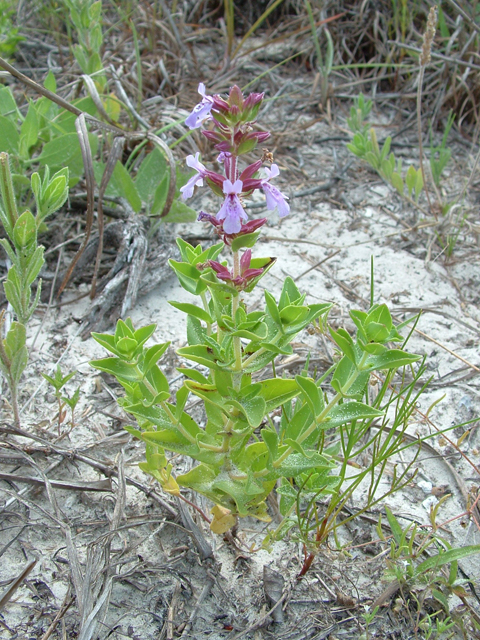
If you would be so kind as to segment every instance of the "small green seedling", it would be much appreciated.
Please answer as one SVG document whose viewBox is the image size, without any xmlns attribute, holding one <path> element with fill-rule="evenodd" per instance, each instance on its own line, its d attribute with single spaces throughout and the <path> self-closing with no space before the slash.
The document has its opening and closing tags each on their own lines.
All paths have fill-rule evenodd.
<svg viewBox="0 0 480 640">
<path fill-rule="evenodd" d="M 74 427 L 74 411 L 79 399 L 79 389 L 76 390 L 71 398 L 67 396 L 62 396 L 61 391 L 66 384 L 75 376 L 76 372 L 72 372 L 64 376 L 62 374 L 60 365 L 57 365 L 54 376 L 50 376 L 44 373 L 41 374 L 45 380 L 49 382 L 54 389 L 54 394 L 57 400 L 58 406 L 58 431 L 60 436 L 61 426 L 66 416 L 65 405 L 69 406 L 72 412 L 71 429 Z"/>
</svg>

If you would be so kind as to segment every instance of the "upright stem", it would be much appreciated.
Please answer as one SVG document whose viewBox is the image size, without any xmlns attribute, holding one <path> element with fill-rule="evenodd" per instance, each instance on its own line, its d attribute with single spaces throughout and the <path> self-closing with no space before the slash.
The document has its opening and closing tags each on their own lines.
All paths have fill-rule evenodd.
<svg viewBox="0 0 480 640">
<path fill-rule="evenodd" d="M 3 330 L 5 321 L 4 318 L 5 313 L 2 309 L 0 313 L 0 360 L 2 364 L 2 368 L 10 390 L 11 396 L 11 404 L 13 412 L 15 428 L 20 429 L 21 427 L 18 403 L 18 389 L 17 384 L 11 370 L 12 363 L 6 352 L 3 337 Z"/>
<path fill-rule="evenodd" d="M 239 390 L 241 385 L 242 369 L 242 361 L 241 342 L 240 337 L 234 335 L 233 340 L 234 354 L 235 360 L 233 382 L 234 389 Z M 233 251 L 233 278 L 240 276 L 240 256 L 238 251 Z M 235 321 L 236 313 L 239 307 L 239 294 L 237 291 L 232 300 L 232 320 Z"/>
<path fill-rule="evenodd" d="M 207 313 L 210 313 L 207 297 L 204 291 L 200 294 L 204 308 Z M 211 323 L 207 323 L 207 334 L 209 337 L 212 333 L 212 327 Z"/>
<path fill-rule="evenodd" d="M 430 212 L 434 214 L 437 219 L 437 213 L 433 210 L 430 198 L 423 162 L 423 146 L 422 137 L 421 114 L 421 101 L 424 72 L 425 67 L 422 65 L 420 68 L 418 81 L 417 94 L 417 126 L 419 149 L 419 161 L 423 182 L 425 192 Z"/>
</svg>

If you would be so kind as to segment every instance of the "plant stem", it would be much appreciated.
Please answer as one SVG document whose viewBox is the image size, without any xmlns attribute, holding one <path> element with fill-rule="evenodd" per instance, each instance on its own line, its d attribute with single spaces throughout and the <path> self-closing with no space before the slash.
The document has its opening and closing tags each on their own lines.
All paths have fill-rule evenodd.
<svg viewBox="0 0 480 640">
<path fill-rule="evenodd" d="M 423 181 L 424 188 L 430 212 L 434 214 L 434 215 L 437 220 L 437 213 L 433 210 L 430 198 L 423 162 L 423 146 L 422 137 L 421 114 L 421 101 L 423 80 L 425 67 L 422 65 L 420 68 L 419 73 L 417 91 L 417 127 L 419 150 L 419 163 Z"/>
<path fill-rule="evenodd" d="M 233 342 L 234 354 L 235 360 L 233 382 L 234 389 L 238 390 L 240 389 L 242 373 L 242 360 L 241 339 L 237 336 L 233 336 Z M 240 275 L 240 256 L 238 250 L 233 252 L 233 275 L 234 279 Z M 233 296 L 232 303 L 232 320 L 235 324 L 236 313 L 239 307 L 239 294 L 238 292 Z"/>
<path fill-rule="evenodd" d="M 205 291 L 202 291 L 200 295 L 204 308 L 207 313 L 210 313 L 207 297 Z M 207 323 L 207 335 L 211 337 L 212 331 L 212 327 L 211 323 Z"/>
</svg>

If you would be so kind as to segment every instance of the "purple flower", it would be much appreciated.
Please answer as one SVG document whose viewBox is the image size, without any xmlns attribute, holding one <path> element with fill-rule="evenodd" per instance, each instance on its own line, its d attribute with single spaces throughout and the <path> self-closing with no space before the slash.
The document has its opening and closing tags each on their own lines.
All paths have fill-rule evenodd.
<svg viewBox="0 0 480 640">
<path fill-rule="evenodd" d="M 290 212 L 290 208 L 286 200 L 289 196 L 286 196 L 277 188 L 269 183 L 269 180 L 279 175 L 279 169 L 276 164 L 272 164 L 271 169 L 265 168 L 267 176 L 265 179 L 262 179 L 260 185 L 264 192 L 266 197 L 266 205 L 268 210 L 273 210 L 277 208 L 280 217 L 285 217 Z"/>
<path fill-rule="evenodd" d="M 222 164 L 232 155 L 228 152 L 224 152 L 222 151 L 217 157 L 217 162 Z"/>
<path fill-rule="evenodd" d="M 213 97 L 205 95 L 205 85 L 201 82 L 198 87 L 198 92 L 203 98 L 201 102 L 195 106 L 190 115 L 185 119 L 185 124 L 191 129 L 199 128 L 204 121 L 211 118 L 210 113 L 214 103 Z"/>
<path fill-rule="evenodd" d="M 226 178 L 223 184 L 223 191 L 226 196 L 225 200 L 221 208 L 217 214 L 217 220 L 224 221 L 223 226 L 224 233 L 229 234 L 239 233 L 242 225 L 241 220 L 248 221 L 248 217 L 240 202 L 238 195 L 242 192 L 243 184 L 241 180 L 236 180 L 234 184 Z"/>
<path fill-rule="evenodd" d="M 207 171 L 204 165 L 198 160 L 199 156 L 199 151 L 194 155 L 196 156 L 190 155 L 186 158 L 186 164 L 197 171 L 196 175 L 192 176 L 184 186 L 179 189 L 182 194 L 183 200 L 188 200 L 193 194 L 195 185 L 203 186 L 203 178 L 207 175 Z"/>
</svg>

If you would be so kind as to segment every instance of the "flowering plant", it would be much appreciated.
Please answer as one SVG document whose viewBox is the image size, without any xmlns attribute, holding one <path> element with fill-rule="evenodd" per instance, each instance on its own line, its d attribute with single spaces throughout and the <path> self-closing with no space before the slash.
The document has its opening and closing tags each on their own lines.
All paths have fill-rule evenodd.
<svg viewBox="0 0 480 640">
<path fill-rule="evenodd" d="M 256 92 L 245 97 L 237 86 L 232 87 L 227 97 L 207 95 L 203 83 L 198 87 L 202 99 L 185 121 L 192 129 L 207 125 L 202 134 L 214 144 L 224 173 L 208 170 L 200 161 L 198 153 L 187 158 L 187 165 L 196 172 L 182 189 L 183 199 L 192 197 L 195 187 L 206 185 L 224 200 L 215 216 L 201 211 L 198 219 L 213 225 L 221 241 L 205 249 L 177 239 L 182 260 L 169 262 L 183 288 L 198 298 L 201 304 L 170 302 L 187 315 L 187 345 L 177 349 L 178 355 L 196 366 L 179 368 L 185 378 L 173 404 L 167 380 L 157 363 L 169 344 L 145 345 L 155 330 L 155 324 L 136 330 L 130 319 L 118 321 L 115 334 L 92 334 L 95 339 L 109 350 L 113 356 L 92 362 L 93 366 L 116 376 L 126 392 L 119 404 L 138 420 L 138 428 L 127 429 L 146 443 L 146 461 L 139 466 L 156 478 L 168 493 L 181 496 L 181 486 L 197 491 L 213 501 L 211 529 L 220 534 L 235 525 L 238 516 L 250 516 L 269 521 L 266 498 L 278 484 L 282 514 L 289 515 L 296 500 L 294 488 L 308 485 L 308 492 L 335 494 L 341 483 L 337 472 L 339 445 L 327 446 L 326 433 L 368 425 L 384 411 L 369 404 L 367 390 L 370 373 L 378 369 L 391 372 L 420 358 L 401 349 L 388 348 L 388 343 L 402 340 L 385 305 L 372 305 L 369 310 L 352 312 L 351 317 L 358 330 L 354 338 L 343 328 L 329 332 L 340 353 L 334 366 L 318 380 L 309 376 L 307 369 L 293 379 L 276 377 L 274 363 L 276 357 L 293 353 L 291 341 L 311 323 L 324 330 L 330 303 L 308 304 L 290 276 L 285 279 L 279 298 L 265 290 L 265 309 L 250 312 L 244 298 L 275 263 L 273 258 L 252 257 L 252 251 L 266 219 L 249 220 L 242 201 L 258 189 L 265 193 L 267 208 L 285 216 L 290 212 L 287 198 L 272 182 L 280 172 L 267 149 L 259 160 L 243 167 L 240 159 L 269 137 L 269 132 L 257 130 L 255 121 L 264 96 Z M 198 463 L 186 473 L 176 476 L 166 452 L 189 456 Z M 204 401 L 206 424 L 198 424 L 185 410 L 191 394 Z M 217 260 L 224 247 L 231 253 L 231 265 Z M 328 374 L 332 374 L 330 395 L 322 387 Z"/>
</svg>

